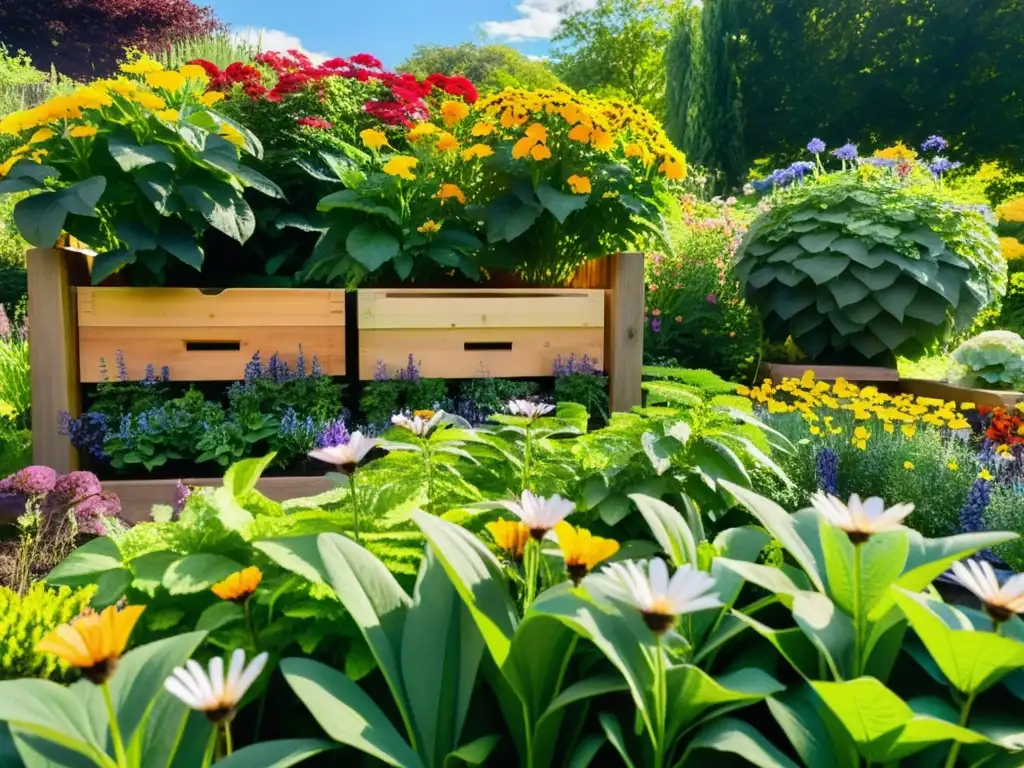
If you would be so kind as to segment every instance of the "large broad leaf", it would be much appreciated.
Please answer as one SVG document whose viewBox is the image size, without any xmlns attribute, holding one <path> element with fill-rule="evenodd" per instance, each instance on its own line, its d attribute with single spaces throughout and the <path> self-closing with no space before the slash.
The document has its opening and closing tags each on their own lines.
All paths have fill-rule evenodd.
<svg viewBox="0 0 1024 768">
<path fill-rule="evenodd" d="M 699 750 L 708 750 L 733 754 L 741 759 L 744 764 L 749 764 L 765 768 L 800 768 L 755 728 L 749 724 L 733 718 L 722 718 L 703 729 L 697 735 L 688 745 L 681 764 L 686 765 L 707 765 L 710 757 L 706 756 L 689 761 L 690 756 Z"/>
<path fill-rule="evenodd" d="M 909 545 L 906 535 L 901 531 L 873 535 L 856 549 L 845 532 L 831 525 L 819 526 L 829 596 L 840 609 L 855 617 L 858 612 L 864 619 L 887 593 L 902 572 L 906 562 Z M 857 576 L 858 551 L 859 555 L 859 580 Z"/>
<path fill-rule="evenodd" d="M 161 215 L 168 216 L 178 211 L 182 202 L 174 195 L 175 181 L 175 172 L 165 164 L 153 164 L 141 168 L 133 174 L 135 182 L 144 195 Z"/>
<path fill-rule="evenodd" d="M 68 214 L 93 217 L 97 215 L 95 209 L 106 187 L 106 179 L 101 176 L 96 176 L 57 191 L 36 193 L 19 201 L 14 208 L 14 219 L 22 237 L 32 245 L 42 248 L 51 248 L 55 244 L 64 228 Z"/>
<path fill-rule="evenodd" d="M 402 738 L 374 701 L 355 683 L 341 672 L 311 659 L 289 658 L 281 661 L 280 668 L 289 685 L 328 735 L 336 741 L 351 746 L 396 768 L 423 768 L 423 762 Z"/>
<path fill-rule="evenodd" d="M 640 494 L 633 494 L 629 496 L 647 523 L 655 539 L 669 558 L 672 564 L 677 568 L 686 563 L 697 565 L 697 547 L 693 535 L 681 513 L 666 503 L 658 499 Z"/>
<path fill-rule="evenodd" d="M 98 537 L 77 548 L 45 577 L 47 583 L 60 586 L 79 586 L 95 582 L 103 572 L 122 568 L 122 556 L 115 542 L 110 537 Z"/>
<path fill-rule="evenodd" d="M 169 232 L 162 231 L 159 238 L 159 246 L 187 265 L 199 271 L 202 267 L 204 259 L 204 254 L 194 233 L 186 228 Z"/>
<path fill-rule="evenodd" d="M 511 600 L 503 568 L 491 552 L 475 536 L 459 526 L 418 510 L 412 513 L 412 519 L 420 527 L 459 594 L 469 609 L 496 664 L 501 667 L 507 658 L 518 621 L 518 610 Z"/>
<path fill-rule="evenodd" d="M 355 190 L 346 189 L 328 195 L 320 200 L 317 207 L 319 211 L 327 211 L 340 208 L 359 211 L 385 217 L 397 225 L 401 225 L 401 217 L 390 207 L 377 204 L 364 198 Z"/>
<path fill-rule="evenodd" d="M 329 582 L 340 600 L 361 631 L 389 685 L 396 702 L 403 713 L 408 716 L 409 706 L 403 681 L 400 658 L 403 634 L 411 600 L 384 564 L 366 550 L 348 538 L 338 534 L 322 534 L 318 539 L 318 547 Z"/>
<path fill-rule="evenodd" d="M 5 722 L 25 733 L 40 737 L 64 748 L 89 757 L 104 766 L 113 765 L 101 747 L 91 723 L 80 702 L 71 690 L 48 681 L 29 679 L 0 682 L 0 722 Z"/>
<path fill-rule="evenodd" d="M 356 225 L 349 233 L 346 240 L 346 247 L 350 256 L 369 271 L 373 272 L 381 268 L 384 264 L 393 259 L 399 254 L 401 246 L 399 241 L 389 232 L 370 223 Z"/>
<path fill-rule="evenodd" d="M 810 277 L 816 285 L 820 286 L 825 284 L 842 274 L 846 270 L 850 263 L 849 259 L 841 255 L 834 254 L 814 256 L 794 262 L 793 266 Z M 805 235 L 804 237 L 812 237 L 815 235 Z"/>
<path fill-rule="evenodd" d="M 1010 673 L 1024 667 L 1024 643 L 991 633 L 966 629 L 953 629 L 923 603 L 924 598 L 895 587 L 893 596 L 915 632 L 950 683 L 965 694 L 976 695 L 996 684 Z"/>
<path fill-rule="evenodd" d="M 263 552 L 280 566 L 315 583 L 325 583 L 328 578 L 318 544 L 318 535 L 259 541 L 254 542 L 253 546 Z"/>
<path fill-rule="evenodd" d="M 719 713 L 732 710 L 755 703 L 783 690 L 785 686 L 763 670 L 750 667 L 712 677 L 697 667 L 690 665 L 681 665 L 670 668 L 667 673 L 667 692 L 668 716 L 666 726 L 666 738 L 670 742 L 709 710 L 718 709 Z"/>
<path fill-rule="evenodd" d="M 239 750 L 214 764 L 218 768 L 285 768 L 302 763 L 310 758 L 336 748 L 336 744 L 316 739 L 287 739 L 254 744 Z"/>
<path fill-rule="evenodd" d="M 824 656 L 834 676 L 839 679 L 849 678 L 854 672 L 855 640 L 854 625 L 849 616 L 838 609 L 834 603 L 823 594 L 812 592 L 801 592 L 794 596 L 792 610 L 794 619 L 805 634 Z"/>
<path fill-rule="evenodd" d="M 142 167 L 156 163 L 161 163 L 173 168 L 175 164 L 174 154 L 165 146 L 161 144 L 138 145 L 129 134 L 108 137 L 108 147 L 111 155 L 124 172 L 130 172 Z"/>
<path fill-rule="evenodd" d="M 462 766 L 483 766 L 502 738 L 497 735 L 489 735 L 477 739 L 458 748 L 447 755 L 443 763 L 443 768 L 458 768 Z"/>
<path fill-rule="evenodd" d="M 263 457 L 247 459 L 237 462 L 228 469 L 224 476 L 223 485 L 228 488 L 235 497 L 239 498 L 254 490 L 257 482 L 275 457 L 276 453 L 272 452 Z"/>
<path fill-rule="evenodd" d="M 205 553 L 197 553 L 184 556 L 169 567 L 165 572 L 162 583 L 171 595 L 192 594 L 206 590 L 231 575 L 242 570 L 244 566 L 235 561 L 220 555 Z"/>
<path fill-rule="evenodd" d="M 818 569 L 816 559 L 808 545 L 800 536 L 796 529 L 791 515 L 772 501 L 745 488 L 723 480 L 721 484 L 740 501 L 781 544 L 804 570 L 814 587 L 822 592 L 826 591 Z"/>
<path fill-rule="evenodd" d="M 412 605 L 408 610 L 401 645 L 401 667 L 412 723 L 417 735 L 417 747 L 431 765 L 442 765 L 460 743 L 463 728 L 484 648 L 483 641 L 470 613 L 454 588 L 432 549 L 428 548 L 417 580 Z"/>
<path fill-rule="evenodd" d="M 249 205 L 242 194 L 225 182 L 210 179 L 205 181 L 181 186 L 178 192 L 181 197 L 191 209 L 200 213 L 211 226 L 243 245 L 255 231 L 256 219 Z"/>
<path fill-rule="evenodd" d="M 835 768 L 859 768 L 860 760 L 856 747 L 846 730 L 828 708 L 822 706 L 819 698 L 809 684 L 797 687 L 792 686 L 784 692 L 768 699 L 767 704 L 776 721 L 785 733 L 796 752 L 806 766 L 831 766 Z"/>
<path fill-rule="evenodd" d="M 537 186 L 536 194 L 542 206 L 557 219 L 559 223 L 564 223 L 571 214 L 586 207 L 590 196 L 586 195 L 567 194 L 557 190 L 545 181 Z"/>
<path fill-rule="evenodd" d="M 607 712 L 602 712 L 599 717 L 599 721 L 606 737 L 608 741 L 615 749 L 618 753 L 623 765 L 627 768 L 636 768 L 635 763 L 631 759 L 628 753 L 624 736 L 618 720 L 614 714 Z"/>
<path fill-rule="evenodd" d="M 986 737 L 950 722 L 933 717 L 915 713 L 910 706 L 875 678 L 863 677 L 843 683 L 815 682 L 811 684 L 823 702 L 842 724 L 865 759 L 873 763 L 882 764 L 898 760 L 940 742 L 955 741 L 962 743 L 987 743 Z"/>
</svg>

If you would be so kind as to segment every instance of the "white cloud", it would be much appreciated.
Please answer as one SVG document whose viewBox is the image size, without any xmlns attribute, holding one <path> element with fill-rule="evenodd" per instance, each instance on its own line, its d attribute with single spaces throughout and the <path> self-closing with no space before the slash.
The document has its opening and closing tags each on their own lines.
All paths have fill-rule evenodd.
<svg viewBox="0 0 1024 768">
<path fill-rule="evenodd" d="M 280 30 L 264 28 L 245 27 L 240 29 L 233 29 L 231 35 L 238 41 L 254 46 L 258 46 L 263 51 L 278 51 L 282 52 L 294 49 L 304 53 L 316 64 L 320 63 L 331 57 L 330 54 L 311 51 L 305 48 L 300 38 Z"/>
<path fill-rule="evenodd" d="M 520 14 L 520 18 L 507 21 L 486 21 L 481 24 L 481 31 L 489 38 L 496 38 L 511 42 L 518 42 L 530 40 L 550 39 L 556 32 L 563 18 L 571 13 L 581 10 L 591 10 L 597 6 L 597 0 L 523 0 L 515 6 L 515 10 Z"/>
</svg>

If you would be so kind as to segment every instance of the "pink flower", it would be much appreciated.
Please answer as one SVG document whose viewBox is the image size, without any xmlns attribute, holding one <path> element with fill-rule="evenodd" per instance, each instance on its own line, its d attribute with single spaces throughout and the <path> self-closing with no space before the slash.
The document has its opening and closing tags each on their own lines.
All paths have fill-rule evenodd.
<svg viewBox="0 0 1024 768">
<path fill-rule="evenodd" d="M 661 310 L 659 309 L 654 309 L 651 314 L 655 317 L 659 317 L 661 314 Z"/>
<path fill-rule="evenodd" d="M 648 286 L 648 290 L 651 292 L 656 292 L 658 288 L 659 287 L 655 284 L 653 283 Z"/>
<path fill-rule="evenodd" d="M 717 297 L 713 293 L 709 293 L 706 297 L 708 303 L 713 305 L 717 304 Z"/>
<path fill-rule="evenodd" d="M 316 116 L 299 118 L 297 121 L 299 125 L 320 130 L 328 130 L 332 129 L 333 125 L 323 118 Z"/>
</svg>

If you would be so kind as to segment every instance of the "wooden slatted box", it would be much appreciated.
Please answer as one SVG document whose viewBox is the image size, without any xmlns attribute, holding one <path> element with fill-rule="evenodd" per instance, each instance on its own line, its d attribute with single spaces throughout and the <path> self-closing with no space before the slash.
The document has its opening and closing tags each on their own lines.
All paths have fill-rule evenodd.
<svg viewBox="0 0 1024 768">
<path fill-rule="evenodd" d="M 345 292 L 340 290 L 298 289 L 229 289 L 216 293 L 190 288 L 78 287 L 77 306 L 80 381 L 90 383 L 103 380 L 101 360 L 105 361 L 111 377 L 115 376 L 115 357 L 118 350 L 122 351 L 130 380 L 144 378 L 147 364 L 153 364 L 157 371 L 168 365 L 172 381 L 210 381 L 242 379 L 247 361 L 259 350 L 264 362 L 276 352 L 294 368 L 300 343 L 308 366 L 316 355 L 326 375 L 345 375 Z"/>
<path fill-rule="evenodd" d="M 446 290 L 416 289 L 374 289 L 358 291 L 359 371 L 361 380 L 372 379 L 380 361 L 392 372 L 406 366 L 410 353 L 420 366 L 421 376 L 435 378 L 514 377 L 551 376 L 556 357 L 588 355 L 603 364 L 605 360 L 605 290 L 570 289 Z"/>
</svg>

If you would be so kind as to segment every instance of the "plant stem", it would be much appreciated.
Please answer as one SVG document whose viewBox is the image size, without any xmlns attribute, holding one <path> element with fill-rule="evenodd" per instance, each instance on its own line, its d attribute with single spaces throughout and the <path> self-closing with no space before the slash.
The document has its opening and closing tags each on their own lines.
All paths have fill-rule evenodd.
<svg viewBox="0 0 1024 768">
<path fill-rule="evenodd" d="M 959 721 L 960 726 L 966 728 L 971 708 L 976 694 L 972 693 L 967 698 L 962 706 Z M 945 764 L 945 768 L 954 768 L 958 758 L 961 744 L 955 741 L 951 747 Z"/>
<path fill-rule="evenodd" d="M 524 567 L 526 582 L 526 593 L 523 610 L 525 614 L 532 604 L 535 598 L 538 578 L 539 574 L 540 554 L 540 542 L 534 539 L 530 539 L 524 551 Z"/>
<path fill-rule="evenodd" d="M 853 596 L 853 606 L 855 633 L 853 672 L 854 679 L 863 675 L 863 660 L 862 656 L 864 648 L 865 618 L 862 603 L 862 590 L 861 586 L 862 570 L 862 560 L 863 544 L 854 544 Z"/>
<path fill-rule="evenodd" d="M 211 732 L 204 754 L 203 760 L 201 768 L 208 768 L 212 764 L 216 747 L 218 734 L 218 729 L 215 725 L 211 730 Z"/>
<path fill-rule="evenodd" d="M 230 722 L 225 722 L 224 725 L 225 747 L 226 750 L 225 757 L 230 756 L 233 752 L 233 743 Z"/>
<path fill-rule="evenodd" d="M 655 669 L 654 692 L 655 697 L 654 730 L 654 768 L 663 768 L 665 752 L 665 738 L 667 711 L 667 684 L 661 635 L 659 633 L 656 637 L 655 651 L 656 655 L 655 662 Z"/>
<path fill-rule="evenodd" d="M 118 766 L 123 768 L 127 768 L 127 759 L 123 741 L 117 719 L 116 711 L 113 702 L 108 683 L 105 682 L 100 685 L 107 711 L 111 738 L 114 748 L 116 761 Z"/>
<path fill-rule="evenodd" d="M 431 453 L 428 440 L 424 439 L 423 453 L 424 457 L 424 468 L 426 476 L 427 492 L 427 502 L 428 507 L 433 498 L 432 475 Z"/>
<path fill-rule="evenodd" d="M 170 768 L 173 763 L 185 731 L 190 713 L 193 710 L 186 709 L 182 717 L 178 726 L 172 748 L 168 752 L 166 756 L 165 768 Z"/>
<path fill-rule="evenodd" d="M 356 472 L 354 471 L 349 477 L 350 495 L 352 503 L 354 522 L 354 536 L 356 543 L 360 543 L 360 513 L 358 501 L 358 496 L 356 484 Z"/>
<path fill-rule="evenodd" d="M 531 471 L 532 459 L 532 423 L 525 428 L 524 458 L 522 484 L 522 491 L 529 490 L 529 480 Z"/>
</svg>

